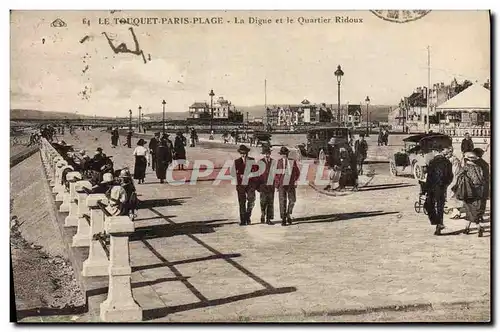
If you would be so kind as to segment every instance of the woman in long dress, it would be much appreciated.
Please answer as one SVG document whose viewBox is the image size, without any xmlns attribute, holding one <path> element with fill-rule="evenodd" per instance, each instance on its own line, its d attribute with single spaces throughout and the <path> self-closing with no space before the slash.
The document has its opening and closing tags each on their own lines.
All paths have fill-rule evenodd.
<svg viewBox="0 0 500 332">
<path fill-rule="evenodd" d="M 485 192 L 485 181 L 483 171 L 475 162 L 478 158 L 474 152 L 466 152 L 464 155 L 464 165 L 457 175 L 457 177 L 464 175 L 466 176 L 472 190 L 470 197 L 464 197 L 464 205 L 466 213 L 465 219 L 468 221 L 468 225 L 465 230 L 465 234 L 469 232 L 470 223 L 476 223 L 478 226 L 478 232 L 482 232 L 480 224 L 481 212 L 481 201 Z"/>
<path fill-rule="evenodd" d="M 145 143 L 144 139 L 140 139 L 137 144 L 138 144 L 133 153 L 135 157 L 134 175 L 134 179 L 138 179 L 138 184 L 144 183 L 146 168 L 148 164 L 148 149 L 144 147 Z"/>
<path fill-rule="evenodd" d="M 453 180 L 447 189 L 446 200 L 446 208 L 450 210 L 449 214 L 451 217 L 451 219 L 459 219 L 461 213 L 460 209 L 463 208 L 463 203 L 455 198 L 455 194 L 452 190 L 453 186 L 457 183 L 457 176 L 462 167 L 460 159 L 453 154 L 453 148 L 450 148 L 446 156 L 450 161 L 452 165 Z"/>
<path fill-rule="evenodd" d="M 186 139 L 183 135 L 182 132 L 178 132 L 174 142 L 174 160 L 176 160 L 178 165 L 178 170 L 184 169 L 184 165 L 186 158 L 186 152 L 185 147 L 186 143 Z"/>
<path fill-rule="evenodd" d="M 156 151 L 156 173 L 157 177 L 160 181 L 160 183 L 164 183 L 166 178 L 166 174 L 169 164 L 171 160 L 171 152 L 168 147 L 168 141 L 163 137 L 160 141 Z"/>
</svg>

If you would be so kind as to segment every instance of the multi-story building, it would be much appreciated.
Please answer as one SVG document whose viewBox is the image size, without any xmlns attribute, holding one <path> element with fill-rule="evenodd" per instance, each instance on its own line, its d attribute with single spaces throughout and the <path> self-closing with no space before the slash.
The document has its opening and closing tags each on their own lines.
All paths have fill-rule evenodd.
<svg viewBox="0 0 500 332">
<path fill-rule="evenodd" d="M 213 111 L 213 119 L 218 120 L 226 120 L 234 122 L 243 122 L 243 115 L 236 108 L 231 102 L 225 99 L 221 96 L 214 102 L 211 109 L 210 105 L 206 102 L 196 102 L 192 104 L 189 108 L 189 119 L 210 119 Z"/>
<path fill-rule="evenodd" d="M 209 107 L 209 105 L 205 102 L 194 102 L 189 108 L 189 118 L 194 119 L 199 119 L 210 118 Z"/>
<path fill-rule="evenodd" d="M 295 105 L 276 105 L 272 107 L 268 107 L 266 111 L 266 123 L 271 126 L 287 127 L 301 125 L 323 123 L 332 121 L 332 107 L 328 106 L 324 103 L 320 104 L 312 104 L 309 100 L 305 99 L 299 104 Z"/>
</svg>

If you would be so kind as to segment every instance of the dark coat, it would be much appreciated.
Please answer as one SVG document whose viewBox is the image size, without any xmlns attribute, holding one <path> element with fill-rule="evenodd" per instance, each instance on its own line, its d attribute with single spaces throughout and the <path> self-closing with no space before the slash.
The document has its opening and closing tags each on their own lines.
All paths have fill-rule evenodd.
<svg viewBox="0 0 500 332">
<path fill-rule="evenodd" d="M 153 137 L 150 141 L 148 147 L 150 150 L 152 154 L 156 154 L 157 146 L 158 148 L 159 140 L 155 138 L 157 137 Z"/>
<path fill-rule="evenodd" d="M 475 161 L 476 165 L 477 165 L 481 168 L 483 176 L 484 182 L 484 189 L 483 198 L 487 199 L 490 195 L 490 175 L 489 164 L 483 159 L 479 159 Z"/>
<path fill-rule="evenodd" d="M 251 157 L 247 157 L 246 164 L 241 157 L 234 161 L 234 172 L 237 180 L 237 184 L 240 185 L 244 185 L 243 182 L 243 177 L 245 174 L 246 166 L 247 162 L 251 164 L 251 169 L 249 169 L 253 172 L 257 172 L 258 166 L 255 161 L 255 159 Z M 256 187 L 258 186 L 259 178 L 255 177 L 253 177 L 248 179 L 248 185 L 251 185 Z"/>
<path fill-rule="evenodd" d="M 171 152 L 168 147 L 163 145 L 159 145 L 156 150 L 156 174 L 158 179 L 165 179 L 166 177 L 166 172 L 169 165 L 172 159 L 171 154 Z"/>
<path fill-rule="evenodd" d="M 452 164 L 446 157 L 441 155 L 436 155 L 429 163 L 427 170 L 426 188 L 429 190 L 438 190 L 441 192 L 446 192 L 446 189 L 450 184 L 453 180 L 454 174 L 453 176 Z"/>
<path fill-rule="evenodd" d="M 289 178 L 290 179 L 286 178 L 284 174 L 280 174 L 279 175 L 280 171 L 277 171 L 278 174 L 276 174 L 274 183 L 277 188 L 285 186 L 295 186 L 295 182 L 299 179 L 300 175 L 300 169 L 299 169 L 297 161 L 292 159 L 288 159 L 288 161 L 292 163 L 292 169 L 291 174 Z M 277 163 L 276 169 L 279 170 L 283 170 L 284 168 L 284 164 L 283 159 L 279 159 Z"/>
<path fill-rule="evenodd" d="M 274 179 L 269 179 L 269 176 L 271 172 L 272 167 L 276 165 L 276 160 L 269 158 L 269 162 L 266 162 L 266 158 L 262 158 L 259 162 L 264 164 L 265 168 L 264 172 L 260 175 L 259 182 L 259 189 L 261 192 L 266 191 L 273 191 L 274 189 Z"/>
<path fill-rule="evenodd" d="M 367 155 L 368 145 L 366 141 L 367 140 L 360 141 L 362 140 L 356 140 L 354 147 L 355 147 L 355 153 L 358 160 L 363 159 L 363 160 L 366 159 Z"/>
<path fill-rule="evenodd" d="M 462 153 L 469 152 L 473 151 L 474 147 L 474 144 L 471 138 L 467 139 L 465 137 L 462 141 L 461 145 L 461 149 Z"/>
<path fill-rule="evenodd" d="M 184 136 L 178 136 L 175 138 L 174 145 L 174 159 L 177 160 L 185 160 L 186 158 L 186 149 L 185 151 L 186 140 Z"/>
</svg>

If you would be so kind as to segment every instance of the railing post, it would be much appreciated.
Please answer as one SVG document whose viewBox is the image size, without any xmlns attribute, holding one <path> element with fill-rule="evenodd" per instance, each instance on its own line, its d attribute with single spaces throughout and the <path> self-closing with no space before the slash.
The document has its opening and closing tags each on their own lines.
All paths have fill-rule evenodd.
<svg viewBox="0 0 500 332">
<path fill-rule="evenodd" d="M 65 220 L 65 227 L 74 227 L 78 226 L 78 206 L 75 200 L 77 198 L 76 195 L 75 185 L 77 181 L 82 179 L 81 173 L 77 172 L 71 172 L 67 174 L 66 178 L 69 183 L 69 214 Z"/>
<path fill-rule="evenodd" d="M 82 188 L 92 189 L 92 185 L 89 181 L 83 180 L 85 181 L 79 181 L 75 183 L 75 189 L 77 201 L 77 215 L 78 219 L 77 226 L 77 233 L 73 236 L 72 247 L 86 247 L 90 246 L 91 239 L 90 230 L 90 226 L 83 214 L 89 214 L 89 210 L 86 204 L 87 194 Z"/>
<path fill-rule="evenodd" d="M 142 310 L 138 304 L 133 299 L 131 287 L 131 273 L 129 249 L 129 234 L 134 233 L 134 223 L 126 216 L 119 216 L 117 217 L 106 217 L 107 221 L 105 224 L 106 230 L 110 235 L 110 253 L 109 284 L 108 297 L 100 306 L 100 316 L 103 321 L 110 322 L 133 322 L 142 320 Z"/>
<path fill-rule="evenodd" d="M 66 161 L 64 160 L 60 160 L 56 165 L 55 177 L 55 181 L 54 186 L 52 190 L 52 193 L 57 194 L 61 191 L 62 181 L 61 182 L 62 172 L 65 166 L 67 166 L 68 165 Z"/>
<path fill-rule="evenodd" d="M 109 272 L 109 261 L 105 251 L 98 239 L 93 238 L 94 235 L 104 233 L 104 225 L 105 215 L 98 203 L 99 202 L 107 205 L 107 197 L 103 194 L 91 194 L 87 196 L 86 203 L 87 206 L 90 210 L 90 235 L 92 239 L 89 250 L 89 256 L 83 263 L 82 275 L 86 277 L 95 276 L 106 276 Z"/>
<path fill-rule="evenodd" d="M 59 155 L 53 159 L 53 160 L 51 164 L 51 175 L 50 173 L 51 178 L 49 184 L 49 186 L 54 187 L 57 183 L 57 178 L 56 174 L 57 170 L 57 165 L 59 162 L 65 160 Z"/>
<path fill-rule="evenodd" d="M 62 180 L 64 172 L 66 169 L 70 169 L 72 172 L 74 167 L 66 165 L 61 168 L 61 176 L 60 174 L 61 187 L 59 187 L 59 190 L 55 198 L 56 203 L 57 202 L 63 202 L 61 205 L 59 209 L 60 212 L 69 212 L 69 191 L 64 184 Z"/>
</svg>

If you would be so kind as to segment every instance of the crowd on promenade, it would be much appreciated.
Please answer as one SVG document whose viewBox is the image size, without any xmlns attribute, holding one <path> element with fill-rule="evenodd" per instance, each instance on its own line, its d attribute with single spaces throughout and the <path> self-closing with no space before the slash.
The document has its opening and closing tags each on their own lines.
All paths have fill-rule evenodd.
<svg viewBox="0 0 500 332">
<path fill-rule="evenodd" d="M 447 147 L 437 150 L 428 165 L 426 181 L 421 183 L 421 195 L 425 195 L 424 209 L 427 213 L 431 225 L 435 225 L 435 235 L 441 235 L 441 231 L 445 228 L 443 221 L 445 210 L 449 211 L 452 219 L 460 219 L 464 217 L 467 222 L 464 232 L 469 234 L 471 223 L 477 224 L 479 235 L 483 230 L 481 225 L 486 209 L 487 202 L 490 196 L 490 173 L 489 164 L 482 158 L 485 151 L 476 147 L 467 132 L 461 144 L 462 159 L 455 155 L 452 147 Z"/>
<path fill-rule="evenodd" d="M 172 142 L 169 135 L 157 132 L 149 142 L 139 139 L 132 155 L 135 160 L 133 174 L 127 169 L 115 169 L 111 159 L 99 147 L 90 158 L 83 149 L 77 152 L 63 141 L 52 144 L 67 160 L 70 165 L 92 183 L 94 193 L 104 193 L 109 197 L 111 212 L 120 215 L 129 215 L 134 218 L 138 202 L 136 192 L 135 179 L 139 185 L 144 183 L 147 167 L 151 167 L 161 183 L 165 183 L 167 171 L 174 161 L 178 170 L 183 170 L 187 160 L 186 151 L 188 141 L 182 132 L 178 132 Z M 426 180 L 421 183 L 421 194 L 425 196 L 424 208 L 432 225 L 436 227 L 435 234 L 439 236 L 444 228 L 443 219 L 445 211 L 449 211 L 453 219 L 465 218 L 468 222 L 467 233 L 472 222 L 480 225 L 483 219 L 490 190 L 489 186 L 490 176 L 489 165 L 482 157 L 485 151 L 476 147 L 467 134 L 461 145 L 461 158 L 454 155 L 452 147 L 435 150 L 428 163 Z M 250 224 L 257 191 L 260 195 L 261 223 L 273 225 L 275 192 L 278 192 L 279 208 L 279 216 L 283 226 L 291 224 L 293 211 L 296 201 L 296 186 L 302 169 L 299 161 L 289 158 L 290 151 L 284 145 L 279 149 L 280 160 L 271 159 L 271 146 L 264 144 L 262 148 L 262 158 L 258 160 L 249 157 L 250 148 L 241 144 L 237 150 L 240 155 L 233 163 L 232 174 L 235 178 L 241 226 Z M 341 191 L 349 187 L 356 191 L 358 187 L 358 177 L 363 174 L 363 165 L 367 157 L 368 144 L 362 132 L 356 140 L 351 136 L 349 141 L 340 141 L 333 136 L 328 142 L 327 163 L 330 169 L 329 176 L 330 184 L 324 189 Z M 111 138 L 111 147 L 116 147 L 118 140 L 113 132 Z M 190 142 L 196 144 L 196 133 L 191 132 Z"/>
</svg>

